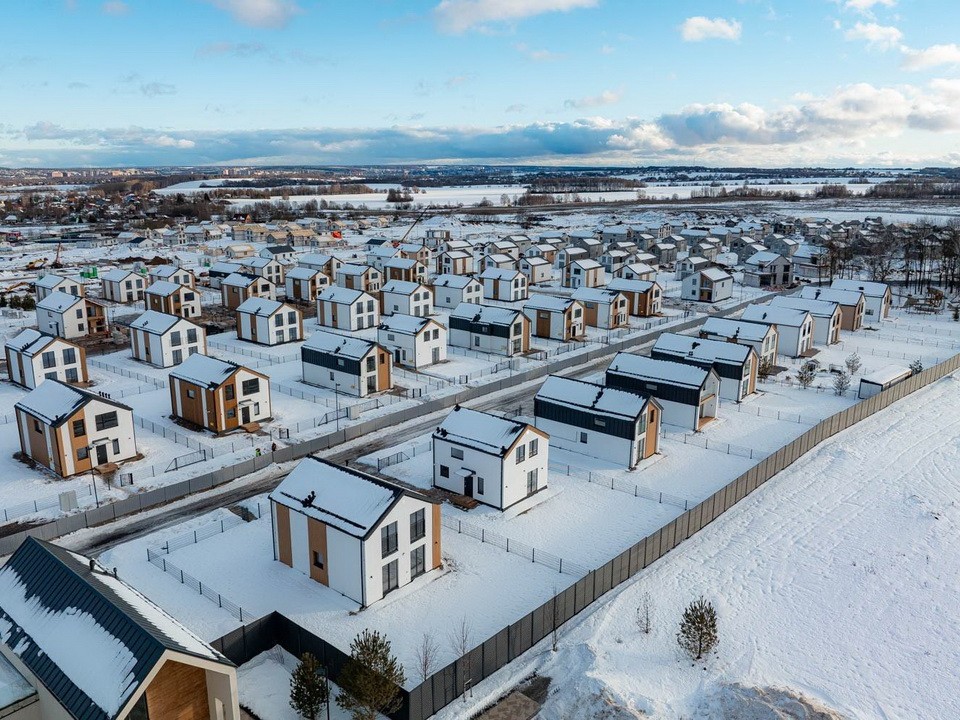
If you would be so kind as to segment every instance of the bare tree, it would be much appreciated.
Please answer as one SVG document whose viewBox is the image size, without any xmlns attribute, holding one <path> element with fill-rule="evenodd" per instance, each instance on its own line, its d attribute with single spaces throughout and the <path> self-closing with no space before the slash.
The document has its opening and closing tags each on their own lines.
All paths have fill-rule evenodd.
<svg viewBox="0 0 960 720">
<path fill-rule="evenodd" d="M 431 676 L 436 668 L 439 652 L 439 646 L 435 638 L 432 634 L 424 632 L 415 650 L 416 668 L 421 678 L 421 681 L 425 682 L 427 678 Z"/>
<path fill-rule="evenodd" d="M 636 620 L 638 627 L 643 634 L 650 634 L 652 628 L 651 615 L 651 602 L 649 592 L 644 592 L 641 597 L 641 601 L 636 611 Z"/>
<path fill-rule="evenodd" d="M 843 370 L 834 376 L 833 386 L 836 396 L 842 396 L 848 390 L 851 384 L 851 375 L 845 370 Z"/>
<path fill-rule="evenodd" d="M 845 363 L 847 369 L 850 375 L 855 375 L 863 365 L 858 354 L 854 352 L 846 358 Z"/>
<path fill-rule="evenodd" d="M 464 658 L 470 648 L 471 629 L 466 617 L 467 616 L 463 616 L 460 621 L 448 634 L 448 641 L 456 657 L 456 671 L 460 678 L 460 684 L 464 693 L 466 692 L 469 680 L 466 676 L 463 657 Z"/>
</svg>

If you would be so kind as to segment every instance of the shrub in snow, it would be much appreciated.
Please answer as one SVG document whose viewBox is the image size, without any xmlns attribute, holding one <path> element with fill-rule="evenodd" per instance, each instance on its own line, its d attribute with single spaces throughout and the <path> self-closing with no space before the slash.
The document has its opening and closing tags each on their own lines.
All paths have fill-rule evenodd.
<svg viewBox="0 0 960 720">
<path fill-rule="evenodd" d="M 923 365 L 921 360 L 917 359 L 910 363 L 909 368 L 913 374 L 917 374 L 923 371 Z"/>
<path fill-rule="evenodd" d="M 350 655 L 338 679 L 341 690 L 336 699 L 338 705 L 349 713 L 353 720 L 375 720 L 379 714 L 387 715 L 399 710 L 402 704 L 400 689 L 405 680 L 404 670 L 398 660 L 392 655 L 390 642 L 377 632 L 366 629 L 351 642 Z"/>
<path fill-rule="evenodd" d="M 858 354 L 854 352 L 846 358 L 845 363 L 847 369 L 851 375 L 855 375 L 862 365 L 861 359 Z"/>
<path fill-rule="evenodd" d="M 691 603 L 684 611 L 677 636 L 678 643 L 694 660 L 698 660 L 711 651 L 719 643 L 716 612 L 712 604 L 702 598 Z"/>
<path fill-rule="evenodd" d="M 316 720 L 324 706 L 329 702 L 329 693 L 324 670 L 321 674 L 322 667 L 318 660 L 311 653 L 304 653 L 299 664 L 291 675 L 290 705 L 299 715 L 307 720 Z"/>
<path fill-rule="evenodd" d="M 842 396 L 848 390 L 851 384 L 851 378 L 850 373 L 845 370 L 834 376 L 833 386 L 836 396 Z"/>
<path fill-rule="evenodd" d="M 812 384 L 815 378 L 815 370 L 814 366 L 806 362 L 797 373 L 797 379 L 802 388 L 805 389 L 809 388 Z"/>
</svg>

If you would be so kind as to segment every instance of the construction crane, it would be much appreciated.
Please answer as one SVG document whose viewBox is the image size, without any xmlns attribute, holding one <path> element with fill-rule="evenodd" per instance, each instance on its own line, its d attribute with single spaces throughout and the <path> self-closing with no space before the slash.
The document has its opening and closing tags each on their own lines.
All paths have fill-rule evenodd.
<svg viewBox="0 0 960 720">
<path fill-rule="evenodd" d="M 427 212 L 424 208 L 417 217 L 414 222 L 406 232 L 399 240 L 394 242 L 393 245 L 395 248 L 404 243 L 407 238 L 416 226 Z"/>
<path fill-rule="evenodd" d="M 64 267 L 60 261 L 62 249 L 62 242 L 58 242 L 57 249 L 54 261 L 51 265 L 52 268 L 57 269 Z"/>
</svg>

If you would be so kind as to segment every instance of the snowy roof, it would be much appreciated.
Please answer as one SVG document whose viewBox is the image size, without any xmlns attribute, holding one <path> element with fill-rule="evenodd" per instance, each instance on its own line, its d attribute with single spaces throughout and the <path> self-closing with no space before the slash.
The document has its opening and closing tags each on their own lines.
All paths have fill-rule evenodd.
<svg viewBox="0 0 960 720">
<path fill-rule="evenodd" d="M 486 413 L 462 407 L 458 405 L 446 417 L 437 429 L 434 436 L 485 452 L 503 456 L 525 430 L 530 427 L 528 424 L 507 419 Z"/>
<path fill-rule="evenodd" d="M 661 352 L 692 359 L 709 362 L 720 362 L 741 364 L 745 363 L 753 352 L 752 346 L 717 340 L 702 339 L 697 337 L 672 333 L 663 333 L 657 340 L 653 348 L 653 352 Z"/>
<path fill-rule="evenodd" d="M 799 294 L 801 298 L 819 300 L 837 303 L 841 305 L 852 306 L 859 304 L 863 298 L 863 293 L 859 290 L 847 290 L 824 287 L 815 287 L 807 286 L 802 288 Z"/>
<path fill-rule="evenodd" d="M 221 385 L 235 373 L 241 366 L 233 363 L 204 355 L 196 352 L 190 356 L 170 373 L 170 377 L 179 379 L 209 389 L 215 389 Z"/>
<path fill-rule="evenodd" d="M 376 269 L 368 265 L 362 264 L 343 264 L 337 271 L 337 275 L 352 276 L 359 276 Z"/>
<path fill-rule="evenodd" d="M 701 267 L 710 266 L 711 261 L 701 256 L 689 256 L 680 261 L 691 267 L 695 270 Z"/>
<path fill-rule="evenodd" d="M 163 280 L 159 280 L 154 282 L 147 287 L 145 293 L 153 295 L 157 295 L 165 297 L 169 296 L 179 291 L 180 289 L 186 287 L 178 283 Z"/>
<path fill-rule="evenodd" d="M 493 253 L 487 255 L 487 259 L 495 263 L 510 263 L 515 262 L 513 256 L 507 254 L 499 253 Z"/>
<path fill-rule="evenodd" d="M 465 259 L 472 258 L 472 254 L 466 251 L 460 250 L 449 250 L 443 253 L 452 259 Z"/>
<path fill-rule="evenodd" d="M 0 571 L 0 638 L 65 710 L 76 720 L 110 720 L 118 716 L 126 703 L 150 676 L 168 650 L 228 666 L 229 662 L 185 627 L 138 592 L 88 558 L 35 538 L 27 538 Z"/>
<path fill-rule="evenodd" d="M 139 277 L 138 274 L 128 269 L 117 268 L 103 273 L 99 276 L 102 281 L 115 282 L 121 282 L 126 280 L 129 276 L 133 275 Z"/>
<path fill-rule="evenodd" d="M 636 263 L 631 263 L 625 266 L 625 269 L 628 269 L 635 274 L 642 274 L 655 273 L 656 271 L 654 267 L 644 262 L 634 262 Z M 656 257 L 649 254 L 644 254 L 654 259 Z"/>
<path fill-rule="evenodd" d="M 237 312 L 260 316 L 272 316 L 277 312 L 284 309 L 294 310 L 293 308 L 281 302 L 264 298 L 249 298 L 239 305 L 236 310 Z"/>
<path fill-rule="evenodd" d="M 5 710 L 15 704 L 36 694 L 37 692 L 30 683 L 4 656 L 0 654 L 0 709 Z M 11 709 L 12 713 L 16 709 Z"/>
<path fill-rule="evenodd" d="M 550 295 L 538 294 L 531 294 L 524 304 L 524 309 L 543 310 L 553 312 L 564 312 L 574 304 L 575 300 L 571 298 Z"/>
<path fill-rule="evenodd" d="M 72 386 L 57 380 L 51 379 L 40 384 L 21 399 L 15 407 L 54 427 L 59 425 L 92 400 L 98 400 L 129 411 L 129 407 L 98 395 Z"/>
<path fill-rule="evenodd" d="M 497 268 L 493 267 L 487 267 L 478 277 L 483 280 L 487 279 L 496 280 L 513 280 L 519 275 L 521 275 L 518 270 L 514 269 Z"/>
<path fill-rule="evenodd" d="M 149 274 L 161 278 L 169 277 L 181 271 L 190 272 L 189 270 L 173 265 L 163 265 L 154 267 L 149 270 Z"/>
<path fill-rule="evenodd" d="M 418 260 L 411 258 L 395 257 L 384 261 L 383 266 L 387 268 L 410 269 L 416 266 L 419 262 Z"/>
<path fill-rule="evenodd" d="M 351 305 L 356 302 L 370 296 L 366 293 L 362 291 L 338 286 L 330 286 L 321 291 L 317 297 L 318 301 L 324 301 L 339 304 L 344 304 Z"/>
<path fill-rule="evenodd" d="M 701 332 L 712 335 L 751 342 L 762 342 L 770 332 L 770 327 L 764 324 L 716 317 L 712 317 L 707 319 L 701 327 Z"/>
<path fill-rule="evenodd" d="M 573 260 L 570 264 L 575 265 L 585 270 L 591 270 L 600 268 L 604 267 L 600 263 L 595 260 L 585 258 Z"/>
<path fill-rule="evenodd" d="M 609 415 L 615 415 L 631 419 L 637 418 L 644 410 L 650 398 L 633 393 L 580 380 L 550 375 L 536 394 L 537 399 L 545 399 L 572 407 L 588 409 Z"/>
<path fill-rule="evenodd" d="M 295 251 L 293 247 L 289 245 L 273 245 L 265 247 L 263 251 L 276 255 L 277 254 L 285 254 L 294 253 Z"/>
<path fill-rule="evenodd" d="M 85 299 L 62 291 L 55 291 L 38 302 L 36 306 L 37 308 L 53 312 L 62 313 L 76 305 L 79 302 L 83 302 Z"/>
<path fill-rule="evenodd" d="M 720 281 L 728 279 L 732 279 L 732 276 L 721 268 L 711 267 L 700 271 L 700 274 L 713 281 Z"/>
<path fill-rule="evenodd" d="M 521 259 L 521 263 L 525 262 L 527 265 L 531 266 L 550 265 L 549 261 L 542 257 L 536 256 L 532 256 L 530 257 L 525 257 Z"/>
<path fill-rule="evenodd" d="M 83 284 L 81 278 L 62 276 L 64 275 L 52 274 L 47 274 L 42 277 L 37 279 L 34 283 L 35 287 L 47 289 L 53 289 L 62 282 L 67 281 Z"/>
<path fill-rule="evenodd" d="M 277 262 L 276 259 L 257 256 L 245 259 L 241 264 L 244 267 L 259 269 L 266 267 L 273 263 Z"/>
<path fill-rule="evenodd" d="M 352 359 L 361 359 L 377 346 L 375 342 L 358 337 L 349 336 L 322 330 L 312 334 L 302 347 L 324 353 L 333 354 Z"/>
<path fill-rule="evenodd" d="M 309 280 L 320 274 L 320 270 L 306 267 L 295 267 L 286 272 L 285 277 L 289 279 L 298 280 Z"/>
<path fill-rule="evenodd" d="M 805 310 L 789 307 L 770 305 L 750 305 L 742 312 L 741 319 L 749 323 L 770 323 L 786 327 L 801 327 L 810 314 Z"/>
<path fill-rule="evenodd" d="M 646 292 L 653 288 L 657 284 L 653 281 L 643 280 L 637 280 L 621 278 L 614 278 L 607 286 L 608 290 L 620 292 L 635 292 L 639 293 Z"/>
<path fill-rule="evenodd" d="M 382 287 L 382 293 L 390 293 L 408 295 L 418 291 L 422 287 L 426 287 L 416 282 L 396 280 L 391 280 Z"/>
<path fill-rule="evenodd" d="M 234 272 L 227 276 L 221 281 L 223 285 L 231 286 L 235 286 L 243 288 L 247 287 L 263 279 L 257 276 L 239 272 Z"/>
<path fill-rule="evenodd" d="M 181 317 L 149 310 L 141 315 L 129 325 L 132 328 L 142 330 L 149 333 L 159 335 L 168 331 L 178 323 L 184 321 L 193 324 Z"/>
<path fill-rule="evenodd" d="M 398 249 L 403 252 L 410 252 L 412 253 L 419 252 L 425 249 L 429 250 L 426 246 L 421 244 L 415 243 L 404 243 L 399 245 Z"/>
<path fill-rule="evenodd" d="M 34 355 L 57 338 L 29 328 L 23 330 L 5 343 L 5 347 L 14 352 L 17 352 L 29 357 Z"/>
<path fill-rule="evenodd" d="M 382 318 L 379 328 L 380 330 L 408 335 L 415 335 L 422 331 L 428 324 L 435 323 L 439 326 L 439 323 L 429 318 L 415 316 L 397 313 Z"/>
<path fill-rule="evenodd" d="M 442 274 L 435 277 L 433 283 L 434 287 L 449 287 L 457 289 L 465 289 L 469 284 L 479 282 L 471 276 L 448 274 Z"/>
<path fill-rule="evenodd" d="M 745 261 L 745 265 L 758 266 L 763 266 L 782 258 L 781 254 L 765 250 L 757 252 Z"/>
<path fill-rule="evenodd" d="M 376 529 L 380 522 L 400 499 L 405 496 L 416 498 L 426 503 L 433 503 L 429 499 L 395 484 L 353 469 L 337 465 L 313 456 L 307 456 L 294 468 L 269 496 L 272 501 L 324 523 L 352 536 L 365 539 Z"/>
<path fill-rule="evenodd" d="M 890 365 L 865 375 L 861 378 L 861 382 L 867 382 L 880 385 L 884 385 L 895 382 L 911 375 L 912 371 L 908 368 L 894 365 Z"/>
<path fill-rule="evenodd" d="M 698 388 L 702 387 L 710 371 L 705 370 L 694 365 L 689 365 L 677 362 L 653 359 L 649 357 L 620 352 L 615 356 L 608 369 L 612 371 L 635 376 L 652 381 L 693 388 Z"/>
<path fill-rule="evenodd" d="M 573 292 L 571 296 L 573 299 L 584 302 L 603 304 L 614 303 L 620 294 L 618 291 L 605 288 L 600 288 L 580 287 Z"/>
<path fill-rule="evenodd" d="M 847 291 L 862 292 L 865 296 L 881 298 L 885 296 L 889 291 L 889 286 L 885 283 L 846 279 L 834 279 L 831 285 L 831 289 Z"/>
<path fill-rule="evenodd" d="M 307 253 L 299 256 L 298 261 L 301 264 L 325 265 L 334 258 L 330 255 L 324 254 Z"/>
<path fill-rule="evenodd" d="M 777 296 L 771 299 L 770 305 L 774 307 L 785 307 L 807 311 L 815 317 L 829 318 L 839 312 L 839 306 L 837 303 L 824 300 L 814 300 L 795 295 L 791 296 Z"/>
<path fill-rule="evenodd" d="M 511 325 L 521 313 L 517 310 L 501 307 L 462 302 L 450 314 L 450 318 L 461 318 L 476 322 L 497 325 Z"/>
<path fill-rule="evenodd" d="M 208 272 L 226 273 L 230 274 L 235 272 L 239 272 L 242 268 L 238 263 L 218 261 L 214 263 L 208 268 Z"/>
</svg>

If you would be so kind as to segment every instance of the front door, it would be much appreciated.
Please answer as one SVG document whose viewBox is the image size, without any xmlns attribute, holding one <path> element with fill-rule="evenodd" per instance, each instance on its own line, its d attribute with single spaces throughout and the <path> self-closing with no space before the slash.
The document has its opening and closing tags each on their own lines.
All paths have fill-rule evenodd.
<svg viewBox="0 0 960 720">
<path fill-rule="evenodd" d="M 394 350 L 394 360 L 395 364 L 400 364 L 401 362 L 401 349 L 398 348 Z"/>
<path fill-rule="evenodd" d="M 471 475 L 464 478 L 464 489 L 463 494 L 469 497 L 473 497 L 474 491 L 474 477 L 475 476 Z"/>
<path fill-rule="evenodd" d="M 249 406 L 245 406 L 241 408 L 241 420 L 242 424 L 246 424 L 250 422 L 251 417 L 250 408 Z"/>
<path fill-rule="evenodd" d="M 435 346 L 432 350 L 432 361 L 434 364 L 440 362 L 440 348 Z"/>
<path fill-rule="evenodd" d="M 107 463 L 107 448 L 105 444 L 96 446 L 96 453 L 97 465 L 102 465 Z"/>
</svg>

